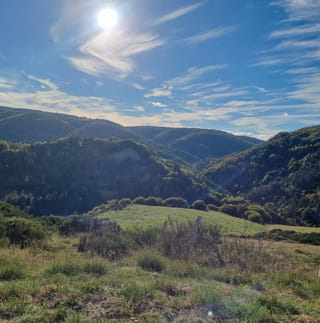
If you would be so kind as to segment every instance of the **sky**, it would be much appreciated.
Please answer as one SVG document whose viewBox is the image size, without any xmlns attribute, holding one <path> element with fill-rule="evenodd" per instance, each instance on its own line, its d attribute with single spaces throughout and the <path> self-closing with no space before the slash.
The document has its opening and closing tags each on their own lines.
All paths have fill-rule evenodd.
<svg viewBox="0 0 320 323">
<path fill-rule="evenodd" d="M 177 127 L 192 127 L 224 130 L 235 134 L 267 139 L 282 131 L 289 131 L 308 126 L 320 124 L 320 0 L 152 0 L 0 0 L 0 106 L 23 108 L 63 113 L 86 117 L 107 119 L 125 126 L 147 125 Z M 112 9 L 118 16 L 116 25 L 106 29 L 99 25 L 99 14 L 106 9 Z"/>
</svg>

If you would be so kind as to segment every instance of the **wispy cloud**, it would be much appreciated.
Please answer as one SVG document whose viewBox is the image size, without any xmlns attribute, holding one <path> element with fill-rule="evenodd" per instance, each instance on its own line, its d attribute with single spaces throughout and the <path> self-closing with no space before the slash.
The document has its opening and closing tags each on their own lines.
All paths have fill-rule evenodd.
<svg viewBox="0 0 320 323">
<path fill-rule="evenodd" d="M 270 66 L 279 65 L 285 62 L 285 60 L 284 58 L 276 57 L 262 57 L 260 58 L 259 58 L 258 62 L 255 63 L 251 66 Z"/>
<path fill-rule="evenodd" d="M 270 38 L 274 39 L 275 38 L 291 37 L 294 36 L 306 35 L 320 32 L 320 24 L 308 24 L 306 25 L 302 25 L 293 27 L 289 27 L 285 29 L 276 30 L 274 31 L 270 34 Z"/>
<path fill-rule="evenodd" d="M 317 0 L 280 0 L 270 3 L 275 6 L 281 7 L 287 12 L 288 18 L 285 20 L 287 21 L 312 20 L 313 21 L 318 20 L 320 16 L 320 2 Z"/>
<path fill-rule="evenodd" d="M 132 85 L 135 89 L 140 90 L 144 90 L 145 89 L 144 86 L 138 83 L 132 83 Z"/>
<path fill-rule="evenodd" d="M 196 35 L 184 39 L 181 41 L 187 44 L 195 44 L 207 41 L 207 40 L 221 38 L 235 31 L 238 28 L 235 26 L 230 26 L 226 27 L 223 27 L 217 28 L 202 32 Z"/>
<path fill-rule="evenodd" d="M 48 79 L 43 79 L 35 77 L 36 76 L 29 75 L 28 78 L 29 79 L 37 82 L 41 84 L 46 87 L 50 89 L 56 91 L 54 90 L 58 90 L 58 87 Z"/>
<path fill-rule="evenodd" d="M 156 97 L 168 97 L 172 95 L 172 87 L 163 86 L 165 87 L 161 88 L 154 88 L 151 93 L 148 93 L 144 95 L 145 98 Z"/>
<path fill-rule="evenodd" d="M 0 93 L 0 105 L 18 108 L 24 108 L 37 109 L 47 111 L 64 113 L 85 116 L 93 116 L 94 111 L 113 111 L 114 107 L 109 99 L 98 97 L 91 97 L 71 95 L 63 91 L 59 90 L 55 84 L 49 80 L 45 80 L 29 75 L 28 80 L 37 82 L 40 84 L 39 88 L 35 88 L 30 82 L 25 81 L 21 82 L 13 81 L 7 78 L 6 83 L 11 84 L 11 87 Z M 41 85 L 45 85 L 45 89 L 41 86 Z"/>
<path fill-rule="evenodd" d="M 174 20 L 183 16 L 197 9 L 204 4 L 203 2 L 199 2 L 192 5 L 180 8 L 165 15 L 156 20 L 155 19 L 154 25 L 159 25 L 165 23 L 169 21 Z"/>
<path fill-rule="evenodd" d="M 16 82 L 17 81 L 13 80 L 6 78 L 1 78 L 0 76 L 0 89 L 4 90 L 7 89 L 12 89 L 16 86 Z"/>
<path fill-rule="evenodd" d="M 169 106 L 160 102 L 152 102 L 151 104 L 156 107 L 165 108 Z"/>
<path fill-rule="evenodd" d="M 182 86 L 190 83 L 207 73 L 210 72 L 217 70 L 226 68 L 229 65 L 223 64 L 225 65 L 210 65 L 202 67 L 190 67 L 185 75 L 174 78 L 166 82 L 167 83 L 172 87 L 177 86 Z"/>
<path fill-rule="evenodd" d="M 80 52 L 85 56 L 79 57 L 69 57 L 70 62 L 78 69 L 83 72 L 96 76 L 107 73 L 115 73 L 121 77 L 126 77 L 129 73 L 133 71 L 135 67 L 135 63 L 132 56 L 148 51 L 163 45 L 166 42 L 158 36 L 151 33 L 132 33 L 128 31 L 114 31 L 110 33 L 106 31 L 98 34 L 90 39 L 79 48 Z"/>
</svg>

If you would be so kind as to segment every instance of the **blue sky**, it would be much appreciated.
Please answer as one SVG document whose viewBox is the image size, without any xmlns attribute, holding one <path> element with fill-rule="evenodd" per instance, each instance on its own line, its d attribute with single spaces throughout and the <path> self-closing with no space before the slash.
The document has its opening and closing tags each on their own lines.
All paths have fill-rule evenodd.
<svg viewBox="0 0 320 323">
<path fill-rule="evenodd" d="M 0 105 L 19 108 L 30 108 L 96 118 L 108 119 L 126 126 L 133 125 L 154 125 L 178 127 L 197 127 L 224 130 L 237 134 L 248 135 L 266 139 L 281 131 L 289 131 L 320 123 L 320 0 L 207 0 L 201 1 L 163 0 L 159 1 L 141 0 L 53 0 L 49 1 L 29 0 L 2 0 L 0 6 Z M 104 30 L 98 24 L 98 15 L 104 8 L 111 8 L 118 13 L 118 22 L 112 29 Z"/>
</svg>

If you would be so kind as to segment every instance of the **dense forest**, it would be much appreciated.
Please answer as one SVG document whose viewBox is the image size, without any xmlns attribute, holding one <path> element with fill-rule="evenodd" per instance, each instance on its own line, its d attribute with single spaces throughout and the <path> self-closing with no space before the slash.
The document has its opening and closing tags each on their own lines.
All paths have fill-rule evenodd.
<svg viewBox="0 0 320 323">
<path fill-rule="evenodd" d="M 266 142 L 244 152 L 234 154 L 202 172 L 202 179 L 214 190 L 227 190 L 235 196 L 241 196 L 253 202 L 263 205 L 271 214 L 274 222 L 281 222 L 295 224 L 320 225 L 320 126 L 314 126 L 289 133 L 283 132 Z"/>
<path fill-rule="evenodd" d="M 184 163 L 193 163 L 198 162 L 204 158 L 219 158 L 235 152 L 239 152 L 251 147 L 260 141 L 254 138 L 236 136 L 222 131 L 203 129 L 177 128 L 151 127 L 124 127 L 118 124 L 105 120 L 82 118 L 65 114 L 51 113 L 27 109 L 16 109 L 0 107 L 0 140 L 14 142 L 31 143 L 47 141 L 53 141 L 63 137 L 73 136 L 84 137 L 132 139 L 147 145 L 150 147 L 162 157 L 172 160 L 178 160 Z"/>
<path fill-rule="evenodd" d="M 152 195 L 164 198 L 174 195 L 183 197 L 190 201 L 206 192 L 204 186 L 196 181 L 192 173 L 183 169 L 177 165 L 163 160 L 146 147 L 131 140 L 82 138 L 76 137 L 70 137 L 47 143 L 25 144 L 16 144 L 0 141 L 0 198 L 23 207 L 30 206 L 35 211 L 46 214 L 69 214 L 75 212 L 86 212 L 94 206 L 115 198 L 132 198 Z"/>
</svg>

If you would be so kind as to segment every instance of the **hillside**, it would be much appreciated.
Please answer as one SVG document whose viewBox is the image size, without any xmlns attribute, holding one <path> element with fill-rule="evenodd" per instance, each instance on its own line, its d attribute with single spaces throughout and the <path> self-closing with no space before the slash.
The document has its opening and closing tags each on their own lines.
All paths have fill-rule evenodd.
<svg viewBox="0 0 320 323">
<path fill-rule="evenodd" d="M 271 213 L 274 221 L 295 224 L 320 225 L 319 205 L 320 201 L 320 126 L 315 126 L 288 133 L 280 133 L 265 143 L 240 153 L 230 156 L 219 163 L 205 170 L 202 174 L 202 179 L 213 189 L 226 189 L 235 195 L 241 195 L 250 200 L 262 204 Z"/>
<path fill-rule="evenodd" d="M 96 137 L 105 138 L 114 137 L 126 139 L 133 138 L 137 138 L 129 131 L 118 124 L 105 120 L 96 120 L 85 118 L 81 118 L 74 116 L 64 114 L 43 112 L 42 111 L 26 109 L 16 109 L 0 107 L 0 139 L 6 141 L 27 143 L 31 143 L 41 141 L 49 141 L 56 140 L 63 137 L 74 135 L 82 137 Z"/>
<path fill-rule="evenodd" d="M 22 206 L 31 206 L 33 210 L 46 214 L 69 214 L 75 212 L 86 212 L 94 206 L 115 198 L 145 196 L 154 195 L 162 197 L 181 196 L 191 201 L 204 194 L 204 187 L 196 181 L 191 173 L 187 173 L 178 166 L 164 161 L 146 147 L 131 140 L 81 138 L 71 137 L 48 143 L 24 144 L 14 144 L 2 141 L 0 145 L 0 198 Z"/>
<path fill-rule="evenodd" d="M 56 140 L 63 137 L 71 136 L 88 137 L 107 138 L 114 137 L 124 139 L 133 139 L 148 145 L 155 151 L 163 157 L 172 160 L 178 159 L 183 162 L 197 162 L 204 158 L 219 158 L 232 153 L 244 150 L 261 141 L 253 138 L 235 136 L 225 132 L 214 130 L 179 128 L 143 127 L 125 127 L 107 120 L 82 118 L 58 113 L 51 113 L 27 109 L 16 109 L 0 107 L 0 140 L 15 142 L 30 143 Z"/>
<path fill-rule="evenodd" d="M 172 154 L 193 163 L 206 158 L 220 158 L 235 152 L 239 152 L 247 149 L 261 142 L 260 140 L 253 138 L 236 136 L 226 132 L 216 130 L 189 128 L 181 128 L 151 127 L 147 126 L 145 127 L 129 127 L 132 133 L 142 137 L 148 138 L 150 142 L 156 145 L 160 145 L 164 147 Z"/>
</svg>

